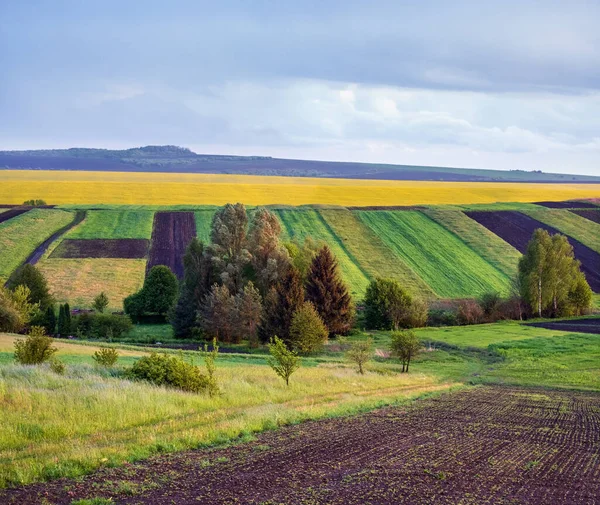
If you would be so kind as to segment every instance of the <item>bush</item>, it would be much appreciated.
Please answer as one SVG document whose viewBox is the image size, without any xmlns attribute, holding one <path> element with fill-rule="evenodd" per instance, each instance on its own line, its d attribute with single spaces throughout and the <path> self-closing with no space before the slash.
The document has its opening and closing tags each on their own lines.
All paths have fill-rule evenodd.
<svg viewBox="0 0 600 505">
<path fill-rule="evenodd" d="M 98 366 L 109 367 L 114 366 L 118 359 L 119 355 L 118 351 L 114 348 L 110 348 L 102 347 L 93 354 L 93 358 Z"/>
<path fill-rule="evenodd" d="M 413 298 L 396 280 L 376 278 L 372 280 L 367 289 L 364 302 L 365 306 L 365 321 L 368 329 L 382 329 L 387 330 L 392 329 L 418 327 L 426 325 L 428 307 L 425 301 Z"/>
<path fill-rule="evenodd" d="M 59 350 L 51 345 L 53 344 L 53 338 L 46 336 L 44 327 L 33 326 L 30 330 L 29 334 L 25 340 L 16 340 L 15 345 L 14 359 L 17 363 L 25 365 L 31 365 L 40 364 L 50 360 L 53 355 Z"/>
<path fill-rule="evenodd" d="M 71 326 L 75 334 L 84 338 L 108 339 L 109 340 L 113 338 L 117 339 L 131 330 L 133 326 L 130 317 L 121 315 L 99 313 L 97 314 L 83 313 L 73 319 Z"/>
<path fill-rule="evenodd" d="M 440 326 L 457 326 L 457 317 L 456 312 L 452 310 L 438 309 L 430 309 L 428 315 L 427 326 L 439 327 Z"/>
<path fill-rule="evenodd" d="M 212 350 L 209 352 L 208 347 L 205 343 L 203 354 L 207 371 L 207 385 L 206 389 L 210 396 L 216 396 L 220 391 L 215 375 L 216 367 L 215 363 L 218 356 L 219 346 L 218 348 L 216 337 L 212 342 Z"/>
<path fill-rule="evenodd" d="M 358 366 L 358 371 L 360 374 L 364 374 L 364 365 L 371 359 L 372 351 L 372 339 L 371 338 L 361 341 L 357 341 L 352 343 L 350 349 L 346 353 L 346 358 L 354 363 Z"/>
<path fill-rule="evenodd" d="M 484 314 L 479 304 L 474 300 L 464 300 L 459 303 L 457 313 L 457 321 L 459 325 L 465 325 L 478 324 L 482 322 L 484 318 Z"/>
<path fill-rule="evenodd" d="M 289 386 L 289 380 L 291 376 L 300 366 L 300 359 L 296 353 L 288 349 L 284 342 L 276 336 L 275 336 L 268 345 L 269 351 L 271 355 L 267 360 L 268 363 L 278 376 L 279 376 L 285 381 L 287 386 Z"/>
<path fill-rule="evenodd" d="M 209 378 L 201 373 L 199 368 L 183 360 L 181 356 L 168 355 L 164 353 L 153 353 L 149 356 L 141 357 L 127 372 L 127 376 L 132 379 L 142 380 L 147 381 L 160 386 L 170 386 L 185 391 L 198 393 L 210 389 Z"/>
<path fill-rule="evenodd" d="M 311 302 L 305 302 L 294 314 L 290 328 L 290 345 L 296 350 L 302 353 L 310 353 L 320 348 L 326 340 L 329 332 L 322 319 Z"/>
<path fill-rule="evenodd" d="M 500 318 L 499 312 L 503 301 L 501 297 L 498 293 L 494 292 L 490 292 L 483 294 L 479 301 L 480 307 L 486 320 L 492 322 Z"/>
<path fill-rule="evenodd" d="M 61 361 L 53 357 L 50 361 L 50 369 L 55 373 L 59 375 L 64 375 L 64 374 L 66 370 L 66 365 Z"/>
</svg>

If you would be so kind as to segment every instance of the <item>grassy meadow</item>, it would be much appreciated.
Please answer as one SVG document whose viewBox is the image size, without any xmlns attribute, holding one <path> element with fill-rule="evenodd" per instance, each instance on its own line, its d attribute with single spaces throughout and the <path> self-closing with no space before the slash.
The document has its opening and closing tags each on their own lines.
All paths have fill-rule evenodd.
<svg viewBox="0 0 600 505">
<path fill-rule="evenodd" d="M 213 217 L 217 209 L 213 209 L 211 210 L 203 210 L 194 212 L 196 227 L 196 235 L 199 240 L 206 244 L 210 242 L 211 226 Z"/>
<path fill-rule="evenodd" d="M 490 291 L 506 293 L 509 285 L 509 278 L 477 254 L 455 235 L 447 230 L 425 215 L 417 211 L 394 212 L 390 211 L 357 211 L 357 216 L 380 237 L 394 253 L 404 260 L 432 289 L 437 295 L 443 298 L 475 297 Z"/>
<path fill-rule="evenodd" d="M 88 210 L 84 221 L 69 232 L 65 237 L 71 239 L 151 239 L 154 212 L 150 211 L 130 210 L 112 211 L 114 210 Z"/>
<path fill-rule="evenodd" d="M 93 300 L 103 290 L 109 298 L 109 309 L 122 310 L 122 300 L 142 288 L 145 276 L 146 259 L 87 258 L 79 259 L 53 258 L 44 258 L 37 265 L 46 278 L 58 303 L 68 302 L 73 308 L 78 307 L 89 308 Z"/>
<path fill-rule="evenodd" d="M 317 204 L 340 205 L 391 205 L 462 204 L 508 202 L 531 202 L 543 200 L 557 200 L 595 198 L 600 192 L 596 184 L 552 184 L 404 181 L 388 181 L 259 176 L 157 173 L 136 173 L 23 170 L 3 170 L 0 188 L 0 202 L 18 204 L 30 198 L 41 198 L 54 204 L 127 204 L 168 205 L 172 204 L 221 205 L 230 202 L 240 202 L 250 205 L 283 204 L 294 205 Z"/>
<path fill-rule="evenodd" d="M 73 218 L 73 213 L 61 210 L 47 209 L 33 209 L 25 213 L 10 219 L 0 224 L 0 282 L 5 281 L 27 258 L 36 248 L 56 231 L 70 223 Z"/>
</svg>

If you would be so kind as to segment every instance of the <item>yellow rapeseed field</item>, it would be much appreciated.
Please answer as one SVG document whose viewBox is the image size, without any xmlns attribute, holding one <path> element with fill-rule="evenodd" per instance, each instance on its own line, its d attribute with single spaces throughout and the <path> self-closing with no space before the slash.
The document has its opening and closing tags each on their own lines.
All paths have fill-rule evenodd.
<svg viewBox="0 0 600 505">
<path fill-rule="evenodd" d="M 557 184 L 391 181 L 258 176 L 190 174 L 94 172 L 72 171 L 27 171 L 5 170 L 0 172 L 0 203 L 19 204 L 28 199 L 39 198 L 53 204 L 132 204 L 171 205 L 175 204 L 220 205 L 230 202 L 242 202 L 249 205 L 284 204 L 291 205 L 317 204 L 365 206 L 381 205 L 458 204 L 504 202 L 530 202 L 544 200 L 562 200 L 600 197 L 600 184 Z"/>
</svg>

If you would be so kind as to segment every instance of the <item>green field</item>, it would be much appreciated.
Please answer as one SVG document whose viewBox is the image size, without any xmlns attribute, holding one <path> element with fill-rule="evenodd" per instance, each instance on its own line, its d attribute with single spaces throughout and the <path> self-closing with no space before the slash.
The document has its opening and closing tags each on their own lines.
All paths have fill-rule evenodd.
<svg viewBox="0 0 600 505">
<path fill-rule="evenodd" d="M 438 296 L 445 298 L 475 297 L 487 292 L 493 291 L 505 294 L 509 287 L 509 280 L 505 275 L 482 258 L 455 235 L 444 228 L 422 213 L 417 211 L 356 211 L 359 218 L 366 224 L 400 257 L 418 274 L 423 278 Z"/>
<path fill-rule="evenodd" d="M 8 220 L 0 224 L 0 282 L 5 281 L 27 258 L 37 247 L 55 232 L 72 221 L 74 214 L 70 212 L 50 209 L 34 209 Z"/>
<path fill-rule="evenodd" d="M 350 251 L 342 239 L 336 235 L 328 224 L 318 211 L 310 210 L 279 210 L 275 211 L 282 223 L 284 239 L 296 239 L 303 241 L 305 237 L 310 236 L 316 241 L 325 243 L 329 246 L 337 258 L 343 278 L 349 284 L 351 293 L 359 298 L 363 296 L 369 281 L 369 277 L 367 273 Z"/>
<path fill-rule="evenodd" d="M 520 252 L 483 226 L 460 211 L 450 209 L 430 208 L 424 211 L 429 217 L 457 236 L 473 250 L 488 262 L 510 278 L 515 278 L 517 273 L 518 261 L 521 256 Z"/>
<path fill-rule="evenodd" d="M 213 217 L 216 211 L 215 209 L 210 210 L 194 211 L 196 227 L 196 232 L 197 238 L 205 244 L 211 243 L 210 242 L 211 226 Z"/>
<path fill-rule="evenodd" d="M 108 210 L 88 210 L 87 215 L 84 221 L 69 232 L 65 237 L 71 239 L 151 239 L 154 212 L 150 211 L 132 210 L 124 210 L 120 211 Z"/>
<path fill-rule="evenodd" d="M 371 278 L 379 277 L 396 279 L 413 293 L 418 293 L 426 297 L 432 297 L 433 293 L 427 284 L 399 257 L 390 250 L 378 235 L 361 221 L 350 211 L 346 209 L 325 209 L 318 211 L 336 235 L 342 242 L 347 249 Z"/>
<path fill-rule="evenodd" d="M 576 214 L 566 209 L 547 209 L 543 210 L 530 210 L 522 212 L 537 220 L 555 228 L 585 245 L 594 250 L 600 253 L 600 224 L 594 222 Z"/>
</svg>

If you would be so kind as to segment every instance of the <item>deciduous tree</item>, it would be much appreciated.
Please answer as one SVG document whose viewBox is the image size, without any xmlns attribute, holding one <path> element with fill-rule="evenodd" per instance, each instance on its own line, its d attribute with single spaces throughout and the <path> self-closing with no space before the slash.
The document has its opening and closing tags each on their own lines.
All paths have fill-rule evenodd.
<svg viewBox="0 0 600 505">
<path fill-rule="evenodd" d="M 405 330 L 403 331 L 396 331 L 391 333 L 391 344 L 390 349 L 393 355 L 401 361 L 402 365 L 402 373 L 408 373 L 410 363 L 414 356 L 419 352 L 422 347 L 420 342 L 415 333 L 409 330 Z"/>
<path fill-rule="evenodd" d="M 290 328 L 290 346 L 295 350 L 301 353 L 308 353 L 313 352 L 322 347 L 326 340 L 328 335 L 328 330 L 322 319 L 311 302 L 306 302 L 300 306 L 293 316 Z"/>
</svg>

